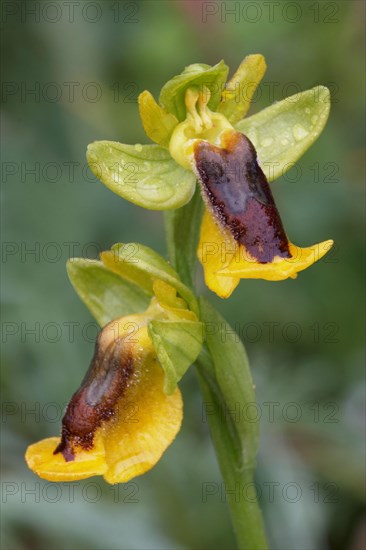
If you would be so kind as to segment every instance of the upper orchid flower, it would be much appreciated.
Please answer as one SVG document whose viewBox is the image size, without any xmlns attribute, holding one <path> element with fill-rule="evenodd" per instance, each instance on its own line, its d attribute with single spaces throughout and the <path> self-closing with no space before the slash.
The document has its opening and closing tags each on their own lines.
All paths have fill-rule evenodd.
<svg viewBox="0 0 366 550">
<path fill-rule="evenodd" d="M 321 86 L 288 98 L 243 121 L 251 99 L 265 71 L 265 63 L 262 55 L 252 55 L 245 58 L 231 80 L 225 85 L 228 70 L 223 61 L 213 67 L 201 64 L 191 65 L 162 88 L 158 105 L 147 90 L 139 96 L 140 113 L 146 134 L 159 145 L 130 146 L 112 142 L 95 142 L 88 147 L 88 158 L 91 168 L 105 184 L 118 194 L 139 205 L 151 209 L 172 209 L 181 207 L 191 199 L 198 180 L 206 207 L 202 222 L 198 256 L 203 266 L 207 286 L 221 297 L 229 297 L 242 278 L 261 278 L 275 281 L 293 277 L 326 254 L 333 244 L 331 240 L 306 248 L 297 247 L 288 240 L 268 183 L 289 169 L 318 137 L 326 122 L 330 108 L 329 91 Z"/>
</svg>

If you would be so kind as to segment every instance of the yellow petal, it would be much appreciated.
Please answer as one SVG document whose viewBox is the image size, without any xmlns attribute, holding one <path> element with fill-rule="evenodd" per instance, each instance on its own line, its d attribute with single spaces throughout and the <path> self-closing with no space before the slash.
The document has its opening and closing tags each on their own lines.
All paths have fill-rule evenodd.
<svg viewBox="0 0 366 550">
<path fill-rule="evenodd" d="M 105 426 L 104 442 L 108 469 L 104 475 L 105 479 L 110 483 L 116 483 L 125 482 L 151 469 L 158 461 L 164 452 L 174 439 L 180 428 L 183 414 L 183 405 L 180 390 L 176 389 L 172 395 L 166 395 L 163 390 L 164 376 L 163 371 L 155 358 L 143 365 L 136 374 L 136 379 L 129 389 L 125 397 L 121 399 L 118 405 L 118 417 Z"/>
<path fill-rule="evenodd" d="M 216 223 L 211 213 L 207 210 L 205 210 L 201 226 L 200 239 L 198 247 L 198 258 L 203 267 L 206 285 L 219 296 L 223 298 L 229 297 L 239 283 L 241 277 L 235 276 L 221 276 L 217 274 L 219 270 L 229 265 L 232 259 L 231 245 L 235 246 L 235 242 L 232 238 L 233 243 L 231 243 L 227 234 Z"/>
<path fill-rule="evenodd" d="M 42 440 L 28 447 L 25 457 L 28 467 L 41 478 L 51 481 L 72 481 L 86 478 L 91 476 L 103 474 L 107 468 L 105 460 L 104 446 L 101 438 L 96 436 L 93 449 L 89 451 L 80 450 L 77 454 L 74 461 L 66 462 L 61 452 L 55 455 L 53 453 L 60 442 L 60 438 L 54 437 Z"/>
<path fill-rule="evenodd" d="M 155 279 L 153 283 L 153 291 L 159 302 L 162 306 L 163 303 L 169 307 L 181 309 L 187 309 L 187 303 L 183 299 L 178 297 L 176 288 L 175 288 L 164 281 L 160 279 Z"/>
<path fill-rule="evenodd" d="M 265 264 L 259 262 L 250 256 L 243 246 L 238 244 L 231 235 L 219 226 L 210 212 L 206 210 L 203 217 L 201 228 L 200 240 L 198 248 L 198 257 L 203 267 L 206 285 L 220 297 L 225 298 L 230 296 L 242 278 L 258 278 L 273 281 L 278 281 L 290 278 L 296 278 L 298 273 L 322 258 L 331 248 L 334 243 L 331 239 L 306 248 L 301 248 L 289 242 L 289 248 L 292 258 L 275 258 L 273 262 Z"/>
<path fill-rule="evenodd" d="M 177 317 L 178 319 L 193 320 L 197 320 L 195 313 L 189 310 L 186 301 L 177 296 L 177 290 L 167 283 L 159 279 L 155 279 L 153 283 L 153 290 L 159 304 L 168 314 L 170 318 Z"/>
<path fill-rule="evenodd" d="M 231 79 L 227 84 L 225 89 L 222 94 L 222 98 L 217 110 L 228 118 L 229 121 L 233 124 L 237 122 L 243 118 L 249 109 L 252 98 L 266 70 L 266 65 L 264 57 L 260 54 L 253 54 L 245 57 Z"/>
<path fill-rule="evenodd" d="M 139 95 L 138 100 L 140 114 L 145 132 L 151 140 L 165 147 L 168 147 L 171 135 L 178 121 L 174 115 L 166 111 L 156 102 L 151 93 L 146 90 Z"/>
<path fill-rule="evenodd" d="M 289 278 L 296 278 L 298 272 L 304 270 L 314 263 L 322 258 L 331 248 L 333 244 L 333 240 L 328 240 L 306 248 L 299 247 L 289 242 L 289 250 L 291 254 L 292 258 L 283 258 L 275 257 L 271 263 L 263 264 L 257 262 L 254 258 L 250 258 L 249 254 L 243 247 L 239 247 L 241 253 L 233 258 L 228 266 L 224 266 L 217 271 L 221 276 L 231 278 L 234 276 L 241 278 L 259 278 L 272 281 L 277 281 Z"/>
</svg>

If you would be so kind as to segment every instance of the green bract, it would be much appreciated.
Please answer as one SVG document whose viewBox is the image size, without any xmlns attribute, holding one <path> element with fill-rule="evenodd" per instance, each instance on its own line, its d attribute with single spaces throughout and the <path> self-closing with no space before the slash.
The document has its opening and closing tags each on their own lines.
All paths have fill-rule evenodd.
<svg viewBox="0 0 366 550">
<path fill-rule="evenodd" d="M 227 437 L 226 444 L 232 448 L 232 456 L 235 456 L 236 462 L 235 467 L 239 470 L 254 468 L 259 434 L 259 420 L 248 423 L 243 414 L 233 417 L 232 413 L 239 404 L 245 408 L 255 403 L 255 392 L 245 349 L 239 337 L 228 324 L 225 320 L 205 299 L 200 299 L 200 306 L 201 317 L 206 326 L 206 343 L 212 359 L 205 369 L 199 369 L 204 382 L 206 394 L 210 402 L 220 413 L 211 418 L 208 410 L 207 415 L 213 423 L 211 427 L 214 437 L 222 438 Z M 222 424 L 227 426 L 223 429 Z"/>
</svg>

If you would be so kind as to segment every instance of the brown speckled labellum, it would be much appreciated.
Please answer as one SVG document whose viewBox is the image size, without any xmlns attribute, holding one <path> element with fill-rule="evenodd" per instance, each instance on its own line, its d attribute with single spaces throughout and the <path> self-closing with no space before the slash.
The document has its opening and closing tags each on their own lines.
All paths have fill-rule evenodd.
<svg viewBox="0 0 366 550">
<path fill-rule="evenodd" d="M 248 138 L 239 132 L 227 131 L 223 137 L 223 147 L 217 147 L 206 141 L 198 141 L 194 147 L 194 154 L 197 173 L 199 178 L 208 207 L 220 224 L 231 233 L 236 242 L 244 246 L 251 256 L 261 263 L 269 263 L 277 256 L 283 258 L 291 258 L 288 241 L 267 180 L 257 161 L 255 148 Z"/>
<path fill-rule="evenodd" d="M 99 334 L 91 364 L 77 392 L 72 396 L 62 420 L 62 427 L 61 442 L 55 450 L 54 454 L 61 452 L 67 462 L 75 459 L 75 448 L 80 447 L 84 450 L 92 449 L 95 431 L 103 422 L 111 419 L 115 413 L 115 408 L 118 400 L 123 394 L 133 373 L 134 361 L 130 347 L 124 338 L 110 340 L 109 335 L 106 339 L 103 334 L 107 327 Z"/>
</svg>

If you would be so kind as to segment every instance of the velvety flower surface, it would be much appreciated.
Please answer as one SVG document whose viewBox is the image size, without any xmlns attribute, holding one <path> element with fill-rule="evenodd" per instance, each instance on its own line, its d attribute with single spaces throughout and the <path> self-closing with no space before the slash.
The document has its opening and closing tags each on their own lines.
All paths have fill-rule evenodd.
<svg viewBox="0 0 366 550">
<path fill-rule="evenodd" d="M 228 298 L 242 278 L 260 278 L 272 281 L 295 278 L 297 274 L 324 256 L 334 243 L 330 240 L 304 248 L 294 245 L 287 236 L 268 183 L 286 172 L 315 141 L 324 127 L 329 113 L 330 103 L 329 91 L 323 85 L 294 95 L 276 103 L 248 118 L 244 118 L 266 68 L 263 55 L 250 55 L 245 58 L 232 78 L 226 83 L 228 69 L 222 61 L 214 66 L 199 64 L 191 65 L 164 85 L 161 91 L 158 104 L 147 90 L 139 96 L 140 113 L 145 132 L 157 145 L 125 145 L 114 142 L 95 142 L 89 146 L 88 159 L 92 168 L 104 183 L 118 194 L 146 208 L 163 210 L 178 208 L 190 201 L 198 180 L 206 207 L 202 222 L 200 241 L 197 253 L 203 267 L 207 286 L 221 297 Z"/>
</svg>

